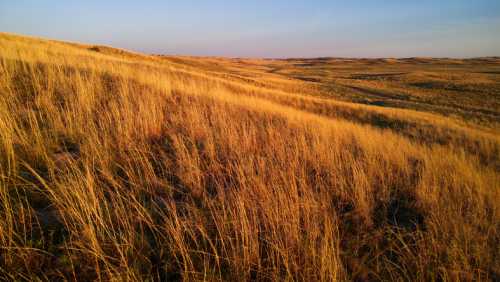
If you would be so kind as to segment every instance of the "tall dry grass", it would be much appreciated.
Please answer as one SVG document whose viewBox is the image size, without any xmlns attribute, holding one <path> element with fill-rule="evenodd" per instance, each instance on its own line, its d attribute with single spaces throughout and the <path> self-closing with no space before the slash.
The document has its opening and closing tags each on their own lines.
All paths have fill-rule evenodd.
<svg viewBox="0 0 500 282">
<path fill-rule="evenodd" d="M 0 277 L 7 280 L 293 280 L 306 281 L 387 280 L 423 281 L 436 280 L 497 280 L 500 274 L 500 202 L 498 164 L 499 136 L 456 124 L 438 116 L 400 110 L 381 109 L 325 100 L 270 87 L 260 86 L 152 57 L 54 42 L 0 34 L 0 200 Z M 380 126 L 378 116 L 383 116 L 390 125 Z M 390 122 L 409 126 L 394 127 Z"/>
</svg>

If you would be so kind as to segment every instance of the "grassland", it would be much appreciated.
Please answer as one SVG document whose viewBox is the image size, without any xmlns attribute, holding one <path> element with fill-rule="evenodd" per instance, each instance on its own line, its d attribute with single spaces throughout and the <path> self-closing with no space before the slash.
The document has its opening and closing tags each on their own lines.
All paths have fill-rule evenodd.
<svg viewBox="0 0 500 282">
<path fill-rule="evenodd" d="M 499 59 L 493 58 L 467 60 L 433 59 L 365 60 L 321 59 L 259 60 L 142 55 L 108 47 L 50 41 L 0 33 L 0 229 L 0 278 L 6 280 L 88 280 L 139 281 L 188 280 L 386 281 L 494 281 L 500 278 L 500 158 Z"/>
</svg>

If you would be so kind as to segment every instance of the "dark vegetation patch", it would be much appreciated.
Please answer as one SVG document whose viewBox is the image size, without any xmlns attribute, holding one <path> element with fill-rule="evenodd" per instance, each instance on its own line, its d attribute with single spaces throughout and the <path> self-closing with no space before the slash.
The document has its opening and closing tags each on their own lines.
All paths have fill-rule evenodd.
<svg viewBox="0 0 500 282">
<path fill-rule="evenodd" d="M 318 64 L 316 63 L 297 63 L 293 64 L 293 66 L 298 67 L 310 67 L 315 66 Z"/>
<path fill-rule="evenodd" d="M 407 84 L 414 87 L 427 89 L 442 90 L 456 91 L 461 92 L 470 91 L 472 87 L 467 85 L 461 85 L 447 82 L 433 81 L 427 81 L 423 82 L 418 82 Z"/>
<path fill-rule="evenodd" d="M 413 231 L 417 230 L 417 228 L 422 228 L 424 221 L 424 217 L 422 213 L 416 207 L 416 200 L 410 195 L 406 195 L 402 194 L 397 196 L 392 200 L 389 203 L 387 207 L 387 222 L 392 226 L 408 230 Z"/>
<path fill-rule="evenodd" d="M 476 73 L 483 74 L 500 74 L 500 71 L 484 71 L 480 72 L 476 72 Z"/>
<path fill-rule="evenodd" d="M 349 79 L 362 80 L 376 80 L 388 78 L 396 76 L 399 76 L 407 74 L 409 73 L 405 72 L 398 72 L 396 73 L 368 73 L 352 74 L 347 78 Z"/>
<path fill-rule="evenodd" d="M 93 46 L 88 48 L 90 49 L 88 50 L 95 52 L 101 52 L 101 48 L 98 46 Z"/>
<path fill-rule="evenodd" d="M 321 79 L 313 77 L 309 77 L 299 76 L 294 78 L 299 79 L 301 79 L 299 80 L 310 82 L 314 82 L 316 83 L 321 82 Z"/>
<path fill-rule="evenodd" d="M 356 86 L 346 86 L 356 91 L 361 92 L 367 94 L 371 96 L 375 96 L 388 99 L 389 99 L 410 100 L 410 96 L 405 94 L 388 92 L 389 91 L 383 91 L 372 89 Z"/>
<path fill-rule="evenodd" d="M 387 102 L 382 100 L 374 100 L 376 101 L 371 101 L 367 102 L 368 104 L 378 106 L 386 106 L 387 104 Z"/>
</svg>

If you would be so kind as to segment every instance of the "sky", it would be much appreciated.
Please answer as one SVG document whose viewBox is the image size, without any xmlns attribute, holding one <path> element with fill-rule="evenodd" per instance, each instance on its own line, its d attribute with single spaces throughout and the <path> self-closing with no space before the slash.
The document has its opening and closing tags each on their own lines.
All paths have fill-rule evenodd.
<svg viewBox="0 0 500 282">
<path fill-rule="evenodd" d="M 135 1 L 121 0 L 53 1 L 0 0 L 0 31 L 68 41 L 107 45 L 146 53 L 178 55 L 276 58 L 293 57 L 410 57 L 418 56 L 435 57 L 463 57 L 500 56 L 500 0 L 420 0 L 416 1 L 396 0 L 377 1 L 373 0 L 225 0 L 193 0 Z"/>
</svg>

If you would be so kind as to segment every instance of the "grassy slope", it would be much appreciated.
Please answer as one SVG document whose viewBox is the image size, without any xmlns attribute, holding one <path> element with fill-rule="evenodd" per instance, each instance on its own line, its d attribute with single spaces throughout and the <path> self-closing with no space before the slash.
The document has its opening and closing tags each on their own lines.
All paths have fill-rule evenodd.
<svg viewBox="0 0 500 282">
<path fill-rule="evenodd" d="M 9 279 L 93 279 L 142 280 L 146 279 L 257 280 L 422 280 L 496 280 L 500 274 L 499 135 L 493 119 L 450 118 L 431 112 L 371 106 L 333 100 L 323 88 L 273 69 L 272 65 L 290 66 L 288 61 L 238 60 L 146 56 L 109 48 L 50 41 L 0 34 L 0 218 L 0 276 Z"/>
<path fill-rule="evenodd" d="M 268 61 L 263 63 L 271 72 L 311 82 L 324 94 L 340 99 L 361 103 L 411 109 L 442 114 L 464 120 L 470 123 L 478 123 L 491 128 L 498 128 L 500 120 L 500 58 L 454 59 L 432 59 L 418 58 L 396 59 L 370 59 L 356 60 L 323 58 L 325 59 L 293 59 L 278 61 Z"/>
</svg>

